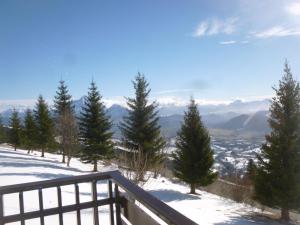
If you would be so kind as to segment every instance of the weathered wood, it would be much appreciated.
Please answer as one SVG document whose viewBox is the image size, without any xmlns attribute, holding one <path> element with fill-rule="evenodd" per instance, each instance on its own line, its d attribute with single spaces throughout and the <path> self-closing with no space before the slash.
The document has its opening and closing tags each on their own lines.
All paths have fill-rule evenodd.
<svg viewBox="0 0 300 225">
<path fill-rule="evenodd" d="M 59 187 L 61 186 L 57 187 L 57 191 L 58 203 L 59 213 L 58 211 L 59 217 L 59 225 L 63 225 L 63 221 L 62 206 L 62 198 L 61 191 L 61 187 Z"/>
<path fill-rule="evenodd" d="M 75 195 L 76 205 L 80 205 L 79 190 L 79 186 L 76 182 L 75 187 Z M 81 214 L 80 209 L 79 207 L 76 211 L 77 219 L 77 225 L 81 225 Z"/>
<path fill-rule="evenodd" d="M 114 221 L 114 212 L 113 203 L 110 203 L 109 208 L 110 206 L 110 225 L 114 225 L 115 224 Z M 108 180 L 108 192 L 110 200 L 112 197 L 113 199 L 112 186 L 112 181 L 110 180 Z"/>
<path fill-rule="evenodd" d="M 21 225 L 25 225 L 25 221 L 23 217 L 24 213 L 24 201 L 23 192 L 19 192 L 19 205 L 21 220 Z"/>
<path fill-rule="evenodd" d="M 94 180 L 92 182 L 92 200 L 93 202 L 97 202 L 97 182 L 98 181 Z M 99 221 L 98 206 L 95 204 L 93 208 L 93 215 L 94 221 L 94 225 L 99 225 Z"/>
<path fill-rule="evenodd" d="M 59 215 L 59 224 L 63 225 L 62 214 L 67 212 L 76 211 L 77 213 L 77 221 L 80 221 L 80 210 L 90 208 L 94 208 L 94 224 L 98 225 L 99 223 L 98 207 L 104 205 L 109 205 L 111 214 L 111 224 L 114 225 L 114 215 L 116 215 L 116 219 L 117 225 L 122 225 L 121 210 L 121 206 L 125 207 L 122 196 L 119 191 L 119 185 L 124 190 L 129 197 L 136 200 L 142 204 L 148 209 L 168 224 L 181 225 L 197 225 L 195 223 L 172 208 L 122 176 L 119 171 L 108 171 L 110 172 L 96 173 L 85 175 L 62 178 L 37 182 L 5 186 L 0 187 L 0 225 L 7 223 L 16 222 L 36 218 L 40 218 L 40 224 L 44 225 L 44 216 Z M 3 195 L 13 193 L 18 193 L 33 190 L 38 190 L 39 196 L 39 211 L 25 212 L 20 211 L 20 214 L 12 215 L 7 216 L 3 215 L 5 204 L 3 201 Z M 43 200 L 43 196 L 42 189 L 54 187 L 57 187 L 58 203 L 58 207 L 44 209 Z M 75 190 L 76 204 L 64 206 L 62 206 L 62 199 L 60 186 L 71 185 L 71 184 L 75 185 Z M 100 200 L 97 200 L 97 180 L 109 180 L 109 186 L 112 186 L 113 181 L 115 184 L 115 197 L 113 197 L 112 188 L 108 188 L 109 198 Z M 92 201 L 83 203 L 80 203 L 79 198 L 79 183 L 92 183 Z M 130 216 L 130 212 L 132 216 L 134 211 L 138 211 L 137 215 L 143 212 L 143 209 L 140 213 L 139 209 L 130 211 L 135 206 L 130 204 L 131 209 L 128 208 L 123 210 L 125 215 Z M 112 205 L 115 204 L 116 210 L 114 214 Z M 139 224 L 134 221 L 132 221 L 134 225 Z"/>
</svg>

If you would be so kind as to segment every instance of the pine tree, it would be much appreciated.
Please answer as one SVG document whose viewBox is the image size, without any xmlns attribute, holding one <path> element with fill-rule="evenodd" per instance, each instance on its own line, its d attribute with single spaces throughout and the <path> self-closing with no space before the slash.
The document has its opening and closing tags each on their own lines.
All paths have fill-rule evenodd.
<svg viewBox="0 0 300 225">
<path fill-rule="evenodd" d="M 256 166 L 253 159 L 249 159 L 247 165 L 245 177 L 246 179 L 252 182 L 254 180 L 256 172 Z"/>
<path fill-rule="evenodd" d="M 105 106 L 101 100 L 101 96 L 98 90 L 94 81 L 92 81 L 89 90 L 88 95 L 85 99 L 81 114 L 79 125 L 81 141 L 83 142 L 83 149 L 81 155 L 81 160 L 85 163 L 93 163 L 94 167 L 93 171 L 97 171 L 97 164 L 98 160 L 110 159 L 113 155 L 112 131 L 110 131 L 112 124 L 110 120 L 106 114 Z"/>
<path fill-rule="evenodd" d="M 42 96 L 40 95 L 37 102 L 36 107 L 34 111 L 35 119 L 37 127 L 37 143 L 38 145 L 41 150 L 41 157 L 44 157 L 44 152 L 53 146 L 54 142 L 54 136 L 53 129 L 54 131 L 53 123 L 48 106 Z"/>
<path fill-rule="evenodd" d="M 189 184 L 190 186 L 190 193 L 194 194 L 196 185 L 205 186 L 213 182 L 217 178 L 217 173 L 212 171 L 212 167 L 214 162 L 213 154 L 213 150 L 211 148 L 210 136 L 208 131 L 203 124 L 196 104 L 192 98 L 187 111 L 184 116 L 184 121 L 176 139 L 176 150 L 173 155 L 174 161 L 174 175 L 181 180 Z"/>
<path fill-rule="evenodd" d="M 37 146 L 37 131 L 38 133 L 37 127 L 35 122 L 34 117 L 31 110 L 29 109 L 27 109 L 24 120 L 23 140 L 23 143 L 25 147 L 28 151 L 28 155 L 29 154 L 31 150 L 35 149 Z"/>
<path fill-rule="evenodd" d="M 0 143 L 5 143 L 7 140 L 7 133 L 3 123 L 2 115 L 0 113 Z"/>
<path fill-rule="evenodd" d="M 66 141 L 71 137 L 67 137 L 68 133 L 69 135 L 68 129 L 72 129 L 74 127 L 68 127 L 66 126 L 71 124 L 66 122 L 70 120 L 69 119 L 74 117 L 73 113 L 74 115 L 72 104 L 72 99 L 71 101 L 72 96 L 69 93 L 68 88 L 63 80 L 61 80 L 57 91 L 56 90 L 56 95 L 54 100 L 55 118 L 56 131 L 61 140 L 60 145 L 60 146 L 62 150 L 62 162 L 65 163 L 65 158 L 67 151 L 70 152 L 70 149 L 66 150 Z"/>
<path fill-rule="evenodd" d="M 158 114 L 156 102 L 150 104 L 148 101 L 149 95 L 151 90 L 148 88 L 149 84 L 146 80 L 144 76 L 139 73 L 138 74 L 133 82 L 135 93 L 135 98 L 127 98 L 128 116 L 125 116 L 120 126 L 123 138 L 123 144 L 131 153 L 128 157 L 128 167 L 135 172 L 131 178 L 136 182 L 143 181 L 146 170 L 155 170 L 158 165 L 162 162 L 162 151 L 165 146 L 165 142 L 160 133 L 160 127 L 158 123 Z"/>
<path fill-rule="evenodd" d="M 17 112 L 14 108 L 11 116 L 10 119 L 10 142 L 13 146 L 15 151 L 16 151 L 16 148 L 20 145 L 21 141 L 21 124 L 18 112 Z"/>
<path fill-rule="evenodd" d="M 262 153 L 258 157 L 259 162 L 255 179 L 255 198 L 263 204 L 272 207 L 276 207 L 281 209 L 281 218 L 284 222 L 289 220 L 289 210 L 300 208 L 300 90 L 299 83 L 293 77 L 289 66 L 286 61 L 284 69 L 284 74 L 278 88 L 274 88 L 276 95 L 271 102 L 269 124 L 271 128 L 271 133 L 266 136 L 266 142 L 262 146 Z"/>
</svg>

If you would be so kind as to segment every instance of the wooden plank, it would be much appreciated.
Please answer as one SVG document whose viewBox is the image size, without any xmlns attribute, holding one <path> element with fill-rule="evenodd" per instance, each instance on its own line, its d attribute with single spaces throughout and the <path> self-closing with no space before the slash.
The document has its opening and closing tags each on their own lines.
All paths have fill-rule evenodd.
<svg viewBox="0 0 300 225">
<path fill-rule="evenodd" d="M 97 202 L 97 182 L 98 181 L 94 180 L 92 182 L 92 201 L 95 203 Z M 94 225 L 99 225 L 99 221 L 98 206 L 96 204 L 94 204 L 93 211 Z"/>
<path fill-rule="evenodd" d="M 116 224 L 118 225 L 122 225 L 121 214 L 120 198 L 118 186 L 119 185 L 115 184 L 115 199 L 116 215 Z"/>
<path fill-rule="evenodd" d="M 24 203 L 23 192 L 19 192 L 19 205 L 21 220 L 21 225 L 25 225 L 25 221 L 23 217 L 24 213 Z"/>
<path fill-rule="evenodd" d="M 43 225 L 44 225 L 44 217 L 43 213 L 44 209 L 43 202 L 43 196 L 42 189 L 40 189 L 38 190 L 39 198 L 39 202 L 40 216 L 39 215 L 40 219 L 40 224 Z"/>
<path fill-rule="evenodd" d="M 3 196 L 4 195 L 0 194 L 0 225 L 4 225 L 4 222 L 2 221 L 4 214 L 4 209 L 3 200 Z"/>
<path fill-rule="evenodd" d="M 46 217 L 44 216 L 48 216 L 57 215 L 59 212 L 59 207 L 55 207 L 55 208 L 44 209 L 41 213 L 41 211 L 37 211 L 27 212 L 22 215 L 25 220 L 37 218 L 41 216 Z M 90 202 L 85 202 L 80 204 L 79 206 L 75 204 L 64 206 L 61 208 L 62 213 L 66 213 L 74 211 L 79 207 L 81 208 L 79 209 L 84 209 L 93 208 L 96 204 L 92 201 L 88 201 Z M 4 216 L 2 219 L 3 223 L 9 223 L 16 222 L 21 220 L 21 218 L 20 214 L 16 214 L 14 215 Z M 97 206 L 101 206 L 110 204 L 110 203 L 115 200 L 109 199 L 105 199 L 97 200 Z"/>
<path fill-rule="evenodd" d="M 61 188 L 59 185 L 57 188 L 58 205 L 59 213 L 58 211 L 59 215 L 59 225 L 63 225 L 63 220 L 62 205 L 62 199 Z"/>
<path fill-rule="evenodd" d="M 115 224 L 114 219 L 114 212 L 113 203 L 112 201 L 109 205 L 110 211 L 110 225 L 114 225 Z M 113 199 L 112 186 L 112 181 L 110 180 L 108 180 L 108 189 L 109 199 Z"/>
<path fill-rule="evenodd" d="M 110 172 L 96 173 L 90 174 L 77 176 L 73 176 L 55 179 L 42 181 L 35 182 L 31 182 L 20 184 L 11 185 L 3 186 L 0 187 L 0 194 L 4 194 L 17 193 L 21 191 L 26 192 L 24 191 L 36 190 L 41 188 L 43 189 L 47 188 L 60 186 L 69 185 L 76 183 L 87 183 L 92 181 L 93 180 L 106 180 L 111 178 L 110 173 L 114 171 L 108 171 Z"/>
<path fill-rule="evenodd" d="M 152 195 L 122 176 L 120 172 L 116 172 L 114 170 L 111 174 L 112 179 L 126 191 L 132 198 L 137 200 L 140 202 L 151 211 L 168 224 L 175 224 L 182 225 L 180 224 L 189 225 L 197 225 L 197 223 L 196 223 L 169 206 Z"/>
<path fill-rule="evenodd" d="M 80 206 L 79 191 L 79 185 L 77 184 L 75 184 L 75 193 L 76 205 L 79 206 Z M 81 217 L 80 208 L 78 207 L 76 211 L 77 219 L 77 225 L 81 225 Z"/>
</svg>

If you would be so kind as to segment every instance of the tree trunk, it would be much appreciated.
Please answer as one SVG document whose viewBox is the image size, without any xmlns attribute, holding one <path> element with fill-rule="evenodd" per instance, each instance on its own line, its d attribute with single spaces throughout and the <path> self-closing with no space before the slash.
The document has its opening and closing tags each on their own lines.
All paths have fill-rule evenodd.
<svg viewBox="0 0 300 225">
<path fill-rule="evenodd" d="M 65 153 L 63 151 L 62 159 L 62 163 L 65 163 Z"/>
<path fill-rule="evenodd" d="M 194 184 L 190 184 L 190 194 L 195 194 L 196 192 L 196 185 Z"/>
<path fill-rule="evenodd" d="M 29 148 L 27 154 L 30 154 L 30 150 Z"/>
<path fill-rule="evenodd" d="M 44 157 L 44 149 L 42 148 L 41 158 L 42 157 Z"/>
<path fill-rule="evenodd" d="M 94 160 L 94 166 L 93 171 L 95 172 L 99 171 L 97 169 L 97 160 Z"/>
<path fill-rule="evenodd" d="M 69 168 L 70 165 L 71 157 L 68 157 L 67 160 L 67 165 Z"/>
<path fill-rule="evenodd" d="M 17 146 L 15 144 L 14 149 L 15 152 L 17 147 Z"/>
<path fill-rule="evenodd" d="M 282 208 L 281 211 L 281 220 L 285 222 L 288 222 L 290 220 L 289 211 L 288 209 Z"/>
</svg>

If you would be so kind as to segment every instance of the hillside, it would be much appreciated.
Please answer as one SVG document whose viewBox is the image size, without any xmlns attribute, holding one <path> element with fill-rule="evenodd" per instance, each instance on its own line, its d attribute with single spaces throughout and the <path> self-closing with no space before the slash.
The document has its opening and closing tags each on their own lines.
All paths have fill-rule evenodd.
<svg viewBox="0 0 300 225">
<path fill-rule="evenodd" d="M 236 203 L 230 200 L 203 191 L 197 190 L 200 195 L 192 195 L 186 194 L 188 191 L 188 187 L 182 183 L 175 182 L 160 176 L 160 179 L 150 179 L 143 187 L 155 196 L 188 217 L 200 224 L 204 224 L 208 225 L 212 224 L 221 225 L 229 224 L 241 225 L 266 224 L 277 224 L 277 223 L 255 215 L 259 210 L 243 204 Z M 32 155 L 27 155 L 25 151 L 19 150 L 15 153 L 11 148 L 0 147 L 0 186 L 35 181 L 44 180 L 89 173 L 92 167 L 89 165 L 83 164 L 76 159 L 73 159 L 69 168 L 59 162 L 60 156 L 47 153 L 45 158 L 41 158 L 35 153 Z M 25 209 L 27 212 L 36 208 L 38 203 L 37 198 L 33 192 L 24 193 L 25 203 L 30 199 L 30 204 L 25 204 Z M 45 190 L 44 199 L 45 207 L 54 206 L 56 203 L 56 194 L 55 190 Z M 9 214 L 16 213 L 17 209 L 13 206 L 18 204 L 18 200 L 13 196 L 7 196 L 3 200 L 8 203 L 8 207 L 6 211 Z M 74 201 L 74 189 L 67 187 L 62 189 L 64 204 L 68 204 Z M 80 187 L 80 197 L 81 201 L 91 198 L 89 185 L 82 184 Z M 101 224 L 108 224 L 108 207 L 99 207 L 99 216 L 101 219 Z M 82 223 L 87 225 L 92 223 L 91 210 L 84 210 L 82 213 L 83 218 Z M 68 224 L 73 224 L 76 213 L 68 213 L 64 215 L 64 221 Z M 98 183 L 99 196 L 106 195 L 106 183 Z M 45 217 L 46 224 L 58 224 L 58 218 L 54 217 Z M 100 164 L 101 171 L 116 169 L 116 166 L 106 166 Z M 39 224 L 39 220 L 26 221 L 26 225 L 32 225 Z"/>
</svg>

